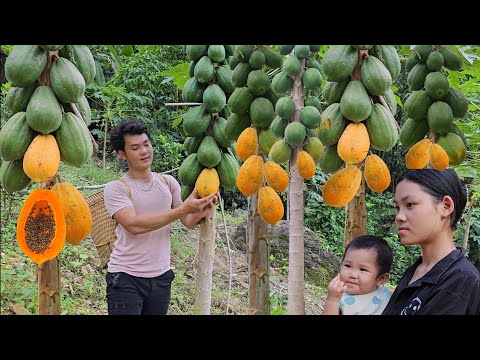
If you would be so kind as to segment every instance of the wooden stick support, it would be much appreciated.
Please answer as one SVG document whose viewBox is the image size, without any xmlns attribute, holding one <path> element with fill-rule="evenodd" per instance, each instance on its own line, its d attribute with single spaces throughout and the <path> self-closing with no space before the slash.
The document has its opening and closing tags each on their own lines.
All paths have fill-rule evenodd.
<svg viewBox="0 0 480 360">
<path fill-rule="evenodd" d="M 183 103 L 166 103 L 163 105 L 168 106 L 196 106 L 201 105 L 204 103 L 190 102 L 187 102 Z"/>
</svg>

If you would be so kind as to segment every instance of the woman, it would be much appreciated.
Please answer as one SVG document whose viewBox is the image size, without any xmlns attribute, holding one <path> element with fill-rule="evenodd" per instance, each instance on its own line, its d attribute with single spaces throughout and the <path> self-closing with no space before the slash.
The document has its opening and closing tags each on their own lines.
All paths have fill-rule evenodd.
<svg viewBox="0 0 480 360">
<path fill-rule="evenodd" d="M 466 192 L 455 172 L 450 169 L 440 171 L 433 169 L 421 169 L 417 170 L 408 170 L 399 177 L 395 195 L 396 217 L 395 219 L 402 245 L 420 245 L 423 255 L 406 270 L 382 315 L 441 314 L 480 315 L 480 274 L 476 267 L 465 258 L 465 249 L 455 246 L 453 236 L 466 204 Z"/>
</svg>

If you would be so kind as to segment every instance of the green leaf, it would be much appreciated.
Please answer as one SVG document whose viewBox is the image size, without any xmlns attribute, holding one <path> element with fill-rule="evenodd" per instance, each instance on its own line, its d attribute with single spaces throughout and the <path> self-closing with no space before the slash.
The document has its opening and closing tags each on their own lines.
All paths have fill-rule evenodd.
<svg viewBox="0 0 480 360">
<path fill-rule="evenodd" d="M 460 165 L 455 167 L 455 170 L 460 178 L 462 179 L 467 178 L 475 178 L 478 176 L 477 172 L 475 168 L 467 164 L 462 164 Z"/>
<path fill-rule="evenodd" d="M 125 56 L 130 56 L 134 54 L 134 50 L 132 45 L 123 45 L 121 49 L 121 54 Z"/>
<path fill-rule="evenodd" d="M 189 65 L 186 61 L 175 66 L 169 68 L 157 74 L 166 77 L 170 77 L 173 79 L 173 83 L 181 90 L 182 90 L 186 82 L 189 78 L 189 73 L 188 69 Z M 166 80 L 164 79 L 163 83 L 171 79 Z"/>
<path fill-rule="evenodd" d="M 394 95 L 395 99 L 398 105 L 402 108 L 403 108 L 403 104 L 399 96 L 395 94 Z"/>
<path fill-rule="evenodd" d="M 272 311 L 271 310 L 271 315 L 282 315 L 283 313 L 283 309 L 281 307 L 277 307 L 277 308 Z"/>
<path fill-rule="evenodd" d="M 116 63 L 116 65 L 117 67 L 121 65 L 122 64 L 122 60 L 118 54 L 116 50 L 113 46 L 114 45 L 106 45 L 107 49 L 108 48 Z"/>
<path fill-rule="evenodd" d="M 179 126 L 183 119 L 183 115 L 179 115 L 173 119 L 172 125 L 175 129 L 176 128 Z"/>
</svg>

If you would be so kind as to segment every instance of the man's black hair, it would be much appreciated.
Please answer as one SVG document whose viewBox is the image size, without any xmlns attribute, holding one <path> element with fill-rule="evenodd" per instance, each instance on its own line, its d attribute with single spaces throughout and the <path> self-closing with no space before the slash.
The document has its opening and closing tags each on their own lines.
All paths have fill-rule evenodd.
<svg viewBox="0 0 480 360">
<path fill-rule="evenodd" d="M 119 151 L 120 150 L 125 151 L 125 142 L 124 135 L 128 134 L 131 135 L 137 135 L 146 134 L 149 138 L 149 133 L 147 128 L 145 124 L 137 120 L 129 119 L 124 119 L 119 122 L 117 126 L 113 127 L 110 131 L 110 142 L 115 151 Z"/>
</svg>

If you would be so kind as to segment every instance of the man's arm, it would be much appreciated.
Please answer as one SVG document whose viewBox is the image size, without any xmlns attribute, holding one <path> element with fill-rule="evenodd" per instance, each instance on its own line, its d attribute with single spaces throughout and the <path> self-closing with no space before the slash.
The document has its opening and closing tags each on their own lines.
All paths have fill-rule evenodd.
<svg viewBox="0 0 480 360">
<path fill-rule="evenodd" d="M 142 234 L 148 232 L 158 229 L 167 225 L 178 219 L 180 219 L 187 227 L 192 228 L 197 224 L 199 220 L 205 216 L 214 204 L 216 197 L 216 193 L 201 199 L 195 197 L 196 192 L 194 189 L 195 195 L 193 192 L 182 205 L 176 208 L 156 213 L 137 215 L 133 205 L 117 211 L 112 217 L 125 228 L 129 232 L 134 235 Z"/>
</svg>

